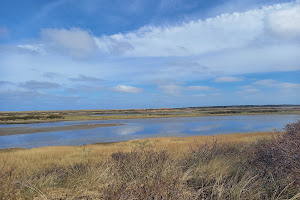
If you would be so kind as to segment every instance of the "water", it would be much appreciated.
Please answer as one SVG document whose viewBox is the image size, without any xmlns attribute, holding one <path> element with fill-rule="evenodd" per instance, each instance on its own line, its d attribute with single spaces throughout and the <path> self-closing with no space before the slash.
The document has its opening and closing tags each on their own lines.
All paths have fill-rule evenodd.
<svg viewBox="0 0 300 200">
<path fill-rule="evenodd" d="M 127 125 L 109 127 L 105 127 L 90 129 L 63 131 L 58 131 L 20 135 L 0 136 L 0 148 L 12 148 L 16 147 L 23 148 L 29 148 L 45 146 L 76 145 L 81 145 L 93 143 L 123 141 L 135 139 L 174 136 L 190 136 L 207 135 L 256 132 L 271 131 L 275 128 L 281 131 L 286 123 L 294 122 L 300 119 L 300 115 L 239 115 L 237 116 L 220 116 L 198 117 L 174 118 L 142 119 L 113 120 L 93 121 L 81 121 L 57 122 L 29 124 L 0 125 L 0 127 L 47 127 L 66 126 L 84 124 L 92 124 L 123 123 Z"/>
</svg>

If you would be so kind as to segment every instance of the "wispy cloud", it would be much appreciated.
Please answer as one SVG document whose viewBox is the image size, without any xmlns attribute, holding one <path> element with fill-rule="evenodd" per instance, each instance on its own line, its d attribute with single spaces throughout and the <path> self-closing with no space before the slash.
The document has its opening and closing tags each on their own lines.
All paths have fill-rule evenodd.
<svg viewBox="0 0 300 200">
<path fill-rule="evenodd" d="M 77 77 L 73 78 L 69 78 L 69 80 L 76 82 L 98 82 L 103 80 L 100 79 L 95 77 L 83 75 L 81 74 Z"/>
<path fill-rule="evenodd" d="M 274 87 L 284 89 L 300 89 L 300 83 L 293 83 L 285 82 L 281 82 L 271 79 L 266 79 L 258 81 L 257 81 L 252 84 L 254 84 L 259 86 L 268 87 Z"/>
<path fill-rule="evenodd" d="M 278 86 L 278 82 L 276 80 L 270 79 L 262 79 L 264 80 L 260 80 L 253 83 L 253 84 L 261 86 L 270 87 Z"/>
<path fill-rule="evenodd" d="M 224 76 L 226 77 L 220 77 L 215 79 L 215 82 L 236 82 L 243 81 L 243 79 L 238 77 Z"/>
<path fill-rule="evenodd" d="M 157 87 L 164 92 L 164 93 L 172 95 L 179 95 L 183 93 L 181 92 L 188 91 L 210 91 L 215 90 L 215 88 L 207 86 L 184 86 L 173 84 L 162 84 Z"/>
<path fill-rule="evenodd" d="M 96 49 L 96 44 L 94 38 L 90 32 L 85 30 L 82 30 L 78 28 L 64 29 L 53 29 L 47 28 L 49 29 L 42 29 L 41 35 L 43 39 L 47 44 L 50 47 L 56 50 L 67 53 L 76 58 L 86 58 L 94 54 Z"/>
<path fill-rule="evenodd" d="M 44 74 L 43 72 L 43 77 L 52 79 L 58 76 L 59 76 L 59 74 L 54 72 L 45 72 Z"/>
<path fill-rule="evenodd" d="M 12 82 L 6 81 L 0 81 L 0 86 L 6 85 L 9 84 L 14 84 Z"/>
<path fill-rule="evenodd" d="M 241 90 L 237 91 L 237 93 L 244 94 L 251 94 L 260 92 L 261 90 L 258 89 L 251 85 L 247 85 L 239 87 L 240 89 Z"/>
<path fill-rule="evenodd" d="M 198 91 L 202 91 L 213 90 L 214 88 L 207 86 L 188 86 L 187 89 L 192 90 Z"/>
<path fill-rule="evenodd" d="M 44 45 L 42 44 L 32 44 L 34 45 L 28 44 L 24 44 L 26 45 L 17 45 L 18 51 L 21 51 L 29 53 L 40 54 L 46 54 L 46 50 L 44 49 Z"/>
<path fill-rule="evenodd" d="M 29 81 L 19 84 L 19 86 L 27 89 L 51 89 L 61 87 L 59 84 L 51 82 L 47 82 L 41 81 L 43 82 L 32 80 L 30 81 Z"/>
<path fill-rule="evenodd" d="M 244 94 L 254 94 L 259 92 L 263 92 L 266 88 L 273 88 L 278 91 L 292 91 L 299 90 L 300 88 L 300 83 L 296 83 L 282 82 L 276 80 L 270 79 L 265 79 L 257 81 L 256 81 L 251 84 L 252 85 L 247 85 L 239 87 L 240 90 L 237 91 L 237 93 Z"/>
<path fill-rule="evenodd" d="M 106 88 L 102 86 L 91 86 L 82 85 L 78 86 L 69 88 L 67 88 L 64 90 L 68 93 L 79 93 L 83 92 L 88 93 L 92 93 L 100 91 L 102 91 Z"/>
<path fill-rule="evenodd" d="M 168 84 L 164 85 L 159 85 L 159 87 L 158 88 L 164 92 L 164 93 L 173 95 L 177 95 L 181 94 L 181 93 L 184 88 L 183 86 L 180 86 L 172 84 Z"/>
<path fill-rule="evenodd" d="M 140 93 L 144 91 L 142 90 L 144 89 L 131 86 L 123 85 L 119 85 L 117 86 L 112 88 L 112 91 L 126 93 Z"/>
</svg>

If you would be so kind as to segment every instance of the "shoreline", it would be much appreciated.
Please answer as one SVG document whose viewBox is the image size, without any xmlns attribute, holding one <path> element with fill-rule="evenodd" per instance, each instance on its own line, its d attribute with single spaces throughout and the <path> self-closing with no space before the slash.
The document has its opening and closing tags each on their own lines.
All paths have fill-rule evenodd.
<svg viewBox="0 0 300 200">
<path fill-rule="evenodd" d="M 108 127 L 124 125 L 125 124 L 85 124 L 81 125 L 72 125 L 68 126 L 48 127 L 35 128 L 23 127 L 15 127 L 1 128 L 0 126 L 0 136 L 16 135 L 23 134 L 28 134 L 45 132 L 60 131 L 79 130 L 87 129 L 91 129 L 103 127 Z"/>
</svg>

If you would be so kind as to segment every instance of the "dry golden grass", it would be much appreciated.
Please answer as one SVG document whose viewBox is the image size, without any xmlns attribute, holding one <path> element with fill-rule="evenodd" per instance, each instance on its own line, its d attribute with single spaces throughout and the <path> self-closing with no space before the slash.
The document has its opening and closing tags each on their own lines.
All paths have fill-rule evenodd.
<svg viewBox="0 0 300 200">
<path fill-rule="evenodd" d="M 0 150 L 0 199 L 109 199 L 262 199 L 271 198 L 275 199 L 288 198 L 297 198 L 297 185 L 293 182 L 278 180 L 271 182 L 267 192 L 262 186 L 267 177 L 258 177 L 254 166 L 247 165 L 248 159 L 247 154 L 257 140 L 270 139 L 273 133 L 251 133 L 247 134 L 235 134 L 211 136 L 156 138 L 113 143 L 95 144 L 80 146 L 66 146 L 46 147 L 30 149 Z"/>
<path fill-rule="evenodd" d="M 104 158 L 111 155 L 113 153 L 120 151 L 126 151 L 128 152 L 138 147 L 152 146 L 157 149 L 168 149 L 170 153 L 173 153 L 177 155 L 181 155 L 189 150 L 191 146 L 195 145 L 195 141 L 198 144 L 204 143 L 213 139 L 216 139 L 220 142 L 238 143 L 245 142 L 249 142 L 264 138 L 270 138 L 273 132 L 264 132 L 262 133 L 250 133 L 209 136 L 181 137 L 168 137 L 144 139 L 139 139 L 123 142 L 111 143 L 93 144 L 82 146 L 56 146 L 44 147 L 22 150 L 23 149 L 0 150 L 0 168 L 7 166 L 15 166 L 34 169 L 39 167 L 43 168 L 57 164 L 67 164 L 80 162 L 82 158 L 88 154 L 89 159 L 96 158 L 94 159 Z"/>
</svg>

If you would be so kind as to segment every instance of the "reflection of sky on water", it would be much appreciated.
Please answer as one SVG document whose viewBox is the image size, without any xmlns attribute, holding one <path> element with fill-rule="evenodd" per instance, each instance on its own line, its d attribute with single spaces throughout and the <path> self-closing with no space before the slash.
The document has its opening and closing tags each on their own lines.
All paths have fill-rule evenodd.
<svg viewBox="0 0 300 200">
<path fill-rule="evenodd" d="M 118 123 L 127 124 L 121 126 L 94 128 L 96 129 L 89 129 L 65 131 L 59 131 L 40 133 L 5 136 L 0 136 L 0 148 L 22 147 L 27 148 L 42 146 L 71 145 L 79 145 L 102 142 L 108 142 L 121 141 L 154 137 L 177 136 L 184 136 L 207 135 L 250 132 L 271 131 L 275 128 L 279 129 L 283 128 L 286 123 L 293 122 L 300 119 L 300 115 L 247 115 L 243 116 L 221 116 L 201 117 L 179 118 L 138 119 L 118 120 L 86 121 L 58 122 L 54 122 L 34 124 L 0 125 L 0 127 L 43 127 L 66 126 L 84 124 Z"/>
<path fill-rule="evenodd" d="M 129 125 L 125 126 L 121 126 L 116 128 L 115 130 L 116 134 L 123 135 L 127 135 L 136 133 L 143 130 L 145 128 L 142 126 L 136 126 Z"/>
<path fill-rule="evenodd" d="M 203 131 L 207 131 L 215 129 L 222 126 L 221 124 L 213 124 L 215 125 L 210 125 L 198 126 L 195 128 L 191 129 L 191 131 L 199 132 Z"/>
</svg>

